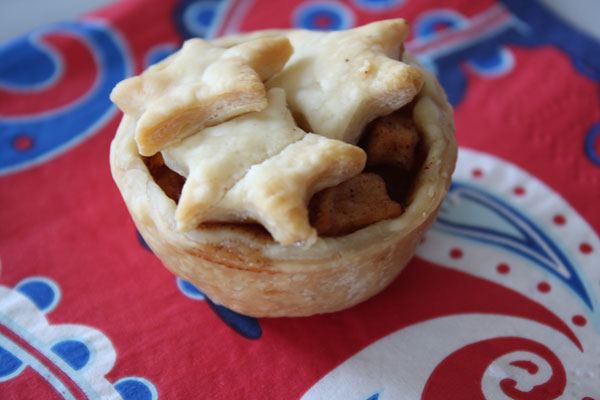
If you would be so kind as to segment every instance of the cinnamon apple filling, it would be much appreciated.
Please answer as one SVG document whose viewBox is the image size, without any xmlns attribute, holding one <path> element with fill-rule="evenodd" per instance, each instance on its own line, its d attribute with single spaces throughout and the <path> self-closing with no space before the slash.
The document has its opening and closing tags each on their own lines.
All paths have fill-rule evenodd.
<svg viewBox="0 0 600 400">
<path fill-rule="evenodd" d="M 337 236 L 350 233 L 382 220 L 395 218 L 401 215 L 410 201 L 410 195 L 414 180 L 422 164 L 424 158 L 419 133 L 410 115 L 410 109 L 406 108 L 376 119 L 364 130 L 359 146 L 367 152 L 367 166 L 361 174 L 336 186 L 323 190 L 312 197 L 308 206 L 311 224 L 318 232 L 320 236 Z"/>
<path fill-rule="evenodd" d="M 143 157 L 145 163 L 154 180 L 163 191 L 166 196 L 178 203 L 185 180 L 185 178 L 173 171 L 164 164 L 164 161 L 161 153 L 157 153 L 153 156 L 149 157 Z"/>
<path fill-rule="evenodd" d="M 410 115 L 411 109 L 407 106 L 406 108 L 376 119 L 367 126 L 358 145 L 367 152 L 367 166 L 362 173 L 337 185 L 320 191 L 311 197 L 308 206 L 310 223 L 317 231 L 320 236 L 343 236 L 382 220 L 395 218 L 401 215 L 410 202 L 410 195 L 415 177 L 422 165 L 424 154 L 420 141 L 420 135 Z M 169 198 L 178 203 L 186 179 L 165 165 L 161 152 L 149 157 L 143 157 L 145 163 L 154 180 Z"/>
</svg>

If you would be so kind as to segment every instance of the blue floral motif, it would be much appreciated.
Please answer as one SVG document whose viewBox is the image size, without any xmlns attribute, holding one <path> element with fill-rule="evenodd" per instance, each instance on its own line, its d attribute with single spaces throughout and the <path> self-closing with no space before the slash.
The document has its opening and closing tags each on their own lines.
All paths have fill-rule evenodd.
<svg viewBox="0 0 600 400">
<path fill-rule="evenodd" d="M 11 353 L 2 347 L 0 347 L 0 382 L 7 380 L 17 375 L 24 367 L 24 363 L 16 357 Z"/>
<path fill-rule="evenodd" d="M 145 379 L 137 377 L 128 377 L 120 380 L 115 383 L 115 389 L 117 390 L 124 400 L 156 400 L 158 397 L 157 391 L 151 383 Z"/>
<path fill-rule="evenodd" d="M 86 344 L 77 340 L 66 340 L 56 344 L 51 348 L 53 352 L 57 354 L 75 370 L 80 370 L 87 364 L 90 359 L 90 351 Z"/>
<path fill-rule="evenodd" d="M 60 290 L 54 282 L 44 277 L 31 277 L 20 282 L 15 288 L 17 290 L 29 298 L 41 312 L 47 313 L 51 311 L 58 303 L 60 296 Z"/>
<path fill-rule="evenodd" d="M 61 378 L 43 365 L 47 362 L 53 362 L 77 385 L 86 393 L 96 393 L 95 384 L 101 384 L 104 392 L 109 389 L 103 383 L 107 381 L 104 376 L 108 371 L 98 367 L 95 362 L 104 356 L 111 360 L 115 355 L 111 342 L 100 332 L 85 326 L 75 325 L 50 325 L 44 315 L 56 306 L 60 298 L 60 288 L 54 281 L 46 277 L 38 276 L 25 279 L 16 285 L 14 290 L 0 286 L 0 308 L 4 304 L 9 304 L 13 307 L 17 307 L 24 318 L 14 320 L 0 309 L 0 323 L 48 358 L 44 361 L 39 360 L 36 355 L 12 340 L 10 336 L 0 335 L 0 383 L 16 378 L 27 367 L 41 375 L 56 391 L 65 395 L 70 395 L 70 389 L 62 382 Z M 156 400 L 159 394 L 151 381 L 138 377 L 124 377 L 113 385 L 107 385 L 126 400 Z M 98 348 L 103 349 L 101 353 L 93 353 Z M 49 334 L 51 339 L 48 343 L 44 342 Z M 79 373 L 86 368 L 86 374 Z M 38 336 L 42 332 L 45 336 Z"/>
</svg>

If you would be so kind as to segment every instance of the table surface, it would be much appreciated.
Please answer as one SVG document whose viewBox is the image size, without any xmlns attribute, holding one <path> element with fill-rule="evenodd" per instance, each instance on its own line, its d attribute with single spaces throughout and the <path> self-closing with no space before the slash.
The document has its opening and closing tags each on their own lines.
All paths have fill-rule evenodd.
<svg viewBox="0 0 600 400">
<path fill-rule="evenodd" d="M 56 2 L 55 8 L 70 11 L 59 16 L 43 1 L 2 2 L 0 85 L 0 392 L 3 399 L 46 398 L 154 399 L 158 398 L 371 399 L 600 399 L 600 236 L 600 50 L 597 2 L 493 0 L 349 0 L 345 1 L 189 0 L 123 0 L 75 18 L 85 11 L 69 2 Z M 166 271 L 137 233 L 111 177 L 108 165 L 109 146 L 121 116 L 107 96 L 116 83 L 175 51 L 184 39 L 275 27 L 344 29 L 384 18 L 405 17 L 412 27 L 405 46 L 437 75 L 455 109 L 459 158 L 452 186 L 438 218 L 405 271 L 381 294 L 347 311 L 304 318 L 249 318 L 213 303 L 196 288 Z M 22 32 L 49 23 L 21 37 Z"/>
</svg>

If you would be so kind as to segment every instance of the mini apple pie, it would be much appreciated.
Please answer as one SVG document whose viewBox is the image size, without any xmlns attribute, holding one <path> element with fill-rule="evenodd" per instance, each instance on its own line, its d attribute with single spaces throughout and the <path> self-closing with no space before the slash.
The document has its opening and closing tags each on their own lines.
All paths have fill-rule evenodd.
<svg viewBox="0 0 600 400">
<path fill-rule="evenodd" d="M 427 228 L 432 224 L 448 188 L 457 156 L 452 110 L 434 76 L 405 51 L 403 44 L 408 28 L 402 19 L 377 22 L 347 31 L 325 32 L 297 30 L 257 32 L 211 40 L 189 39 L 181 50 L 139 75 L 117 84 L 110 98 L 125 112 L 111 148 L 111 172 L 140 233 L 165 266 L 177 275 L 193 283 L 211 299 L 241 313 L 254 316 L 301 316 L 340 310 L 359 303 L 384 289 L 408 263 Z"/>
</svg>

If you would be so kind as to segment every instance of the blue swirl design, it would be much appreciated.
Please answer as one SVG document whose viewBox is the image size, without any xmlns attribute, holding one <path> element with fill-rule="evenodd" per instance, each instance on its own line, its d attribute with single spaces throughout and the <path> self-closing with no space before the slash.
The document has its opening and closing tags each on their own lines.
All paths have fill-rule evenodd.
<svg viewBox="0 0 600 400">
<path fill-rule="evenodd" d="M 354 14 L 352 10 L 343 4 L 331 1 L 315 1 L 302 4 L 294 11 L 292 19 L 294 26 L 299 28 L 315 30 L 342 30 L 352 28 L 354 24 Z"/>
<path fill-rule="evenodd" d="M 587 307 L 590 311 L 594 311 L 594 305 L 591 298 L 586 289 L 577 266 L 557 244 L 555 240 L 549 236 L 528 217 L 504 201 L 478 188 L 463 183 L 453 182 L 448 195 L 442 206 L 438 219 L 434 225 L 435 229 L 489 245 L 498 247 L 523 257 L 552 275 L 567 286 Z"/>
<path fill-rule="evenodd" d="M 214 37 L 222 9 L 227 1 L 224 0 L 182 0 L 175 6 L 173 16 L 175 24 L 181 36 L 185 39 L 194 37 L 205 38 L 210 38 Z"/>
<path fill-rule="evenodd" d="M 60 58 L 46 45 L 33 40 L 35 38 L 25 36 L 10 42 L 6 43 L 4 49 L 0 48 L 0 54 L 8 55 L 10 62 L 3 63 L 0 67 L 0 86 L 15 91 L 39 90 L 49 86 L 54 83 L 62 71 L 62 63 Z M 34 62 L 26 68 L 14 61 L 26 61 L 31 60 Z"/>
<path fill-rule="evenodd" d="M 86 94 L 69 105 L 37 114 L 21 117 L 0 117 L 0 175 L 12 172 L 38 164 L 68 149 L 94 133 L 112 116 L 115 110 L 109 98 L 110 92 L 115 85 L 130 74 L 129 57 L 119 36 L 104 23 L 89 20 L 77 22 L 65 22 L 34 32 L 27 36 L 0 46 L 0 59 L 4 60 L 0 69 L 0 84 L 6 88 L 19 91 L 36 90 L 49 86 L 59 77 L 62 70 L 60 55 L 52 50 L 38 44 L 39 38 L 51 33 L 65 33 L 82 40 L 93 54 L 97 64 L 99 72 L 94 85 Z M 33 144 L 25 149 L 19 149 L 14 142 L 25 136 Z"/>
</svg>

